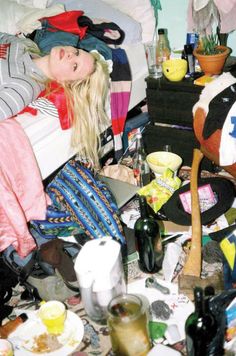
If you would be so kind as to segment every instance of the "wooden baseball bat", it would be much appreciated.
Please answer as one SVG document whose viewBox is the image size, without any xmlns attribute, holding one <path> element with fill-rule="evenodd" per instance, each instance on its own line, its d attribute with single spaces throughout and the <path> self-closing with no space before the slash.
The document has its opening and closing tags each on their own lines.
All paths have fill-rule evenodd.
<svg viewBox="0 0 236 356">
<path fill-rule="evenodd" d="M 201 251 L 202 228 L 201 223 L 201 217 L 199 200 L 198 193 L 198 174 L 200 163 L 203 157 L 203 153 L 198 149 L 193 149 L 193 158 L 191 170 L 190 184 L 191 198 L 191 214 L 192 234 L 191 245 L 190 249 L 185 265 L 184 265 L 182 274 L 190 276 L 200 277 L 201 273 L 202 260 Z"/>
</svg>

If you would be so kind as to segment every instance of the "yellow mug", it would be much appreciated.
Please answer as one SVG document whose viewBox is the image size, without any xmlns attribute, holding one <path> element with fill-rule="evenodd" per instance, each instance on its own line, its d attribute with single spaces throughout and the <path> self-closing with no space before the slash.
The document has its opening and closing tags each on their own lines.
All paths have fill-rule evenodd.
<svg viewBox="0 0 236 356">
<path fill-rule="evenodd" d="M 61 334 L 64 330 L 65 322 L 67 313 L 66 309 L 65 304 L 59 301 L 49 301 L 42 304 L 39 310 L 39 316 L 43 324 L 46 326 L 47 330 L 50 334 L 54 334 L 56 335 Z"/>
</svg>

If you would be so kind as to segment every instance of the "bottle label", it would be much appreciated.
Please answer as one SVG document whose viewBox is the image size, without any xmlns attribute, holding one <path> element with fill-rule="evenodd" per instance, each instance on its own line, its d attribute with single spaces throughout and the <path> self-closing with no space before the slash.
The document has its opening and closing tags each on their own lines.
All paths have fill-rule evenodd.
<svg viewBox="0 0 236 356">
<path fill-rule="evenodd" d="M 192 338 L 187 335 L 186 336 L 186 347 L 188 356 L 193 356 L 195 355 L 194 351 L 193 342 Z"/>
</svg>

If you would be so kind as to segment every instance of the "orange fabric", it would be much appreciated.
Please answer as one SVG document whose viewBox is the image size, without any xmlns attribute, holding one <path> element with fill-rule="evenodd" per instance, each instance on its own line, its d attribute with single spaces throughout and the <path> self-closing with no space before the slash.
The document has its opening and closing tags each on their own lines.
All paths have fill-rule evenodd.
<svg viewBox="0 0 236 356">
<path fill-rule="evenodd" d="M 205 156 L 219 165 L 219 150 L 221 138 L 221 130 L 216 130 L 206 141 L 203 137 L 202 134 L 205 122 L 206 115 L 204 110 L 202 108 L 198 108 L 196 111 L 194 118 L 193 124 L 194 132 L 201 146 L 201 149 Z M 230 166 L 224 166 L 223 168 L 227 171 L 234 177 L 236 178 L 236 164 L 234 164 Z"/>
</svg>

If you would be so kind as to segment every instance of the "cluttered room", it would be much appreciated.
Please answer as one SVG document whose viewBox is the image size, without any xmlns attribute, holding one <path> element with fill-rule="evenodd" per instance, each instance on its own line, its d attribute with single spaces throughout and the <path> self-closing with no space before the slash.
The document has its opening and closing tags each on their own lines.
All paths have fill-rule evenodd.
<svg viewBox="0 0 236 356">
<path fill-rule="evenodd" d="M 236 37 L 236 0 L 186 0 L 179 2 L 162 0 L 0 0 L 0 276 L 0 356 L 91 356 L 236 356 Z"/>
</svg>

